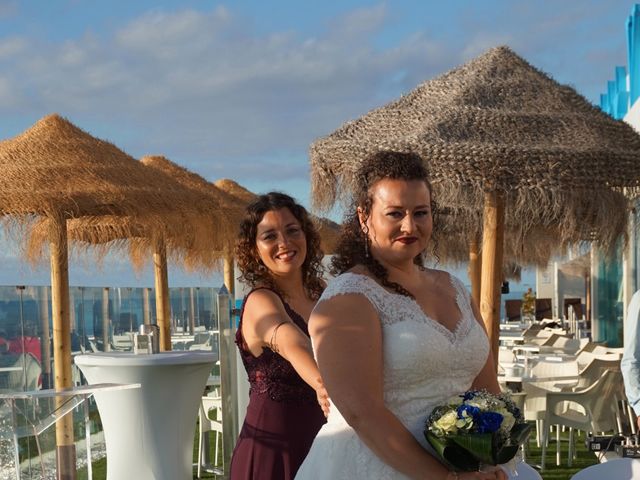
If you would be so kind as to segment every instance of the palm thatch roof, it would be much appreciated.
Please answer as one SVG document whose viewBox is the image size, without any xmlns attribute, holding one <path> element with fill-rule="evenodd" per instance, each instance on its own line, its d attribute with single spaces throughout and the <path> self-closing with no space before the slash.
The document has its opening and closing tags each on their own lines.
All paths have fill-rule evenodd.
<svg viewBox="0 0 640 480">
<path fill-rule="evenodd" d="M 583 277 L 588 276 L 591 270 L 591 256 L 590 251 L 560 265 L 559 268 L 562 272 L 568 275 L 577 276 Z"/>
<path fill-rule="evenodd" d="M 383 149 L 419 152 L 423 157 L 431 174 L 435 197 L 442 206 L 481 212 L 484 192 L 501 191 L 506 195 L 507 215 L 505 223 L 524 237 L 534 227 L 558 227 L 559 243 L 595 238 L 602 246 L 611 246 L 624 231 L 626 222 L 626 199 L 618 190 L 625 186 L 637 191 L 640 181 L 640 138 L 629 125 L 614 119 L 591 104 L 571 87 L 559 84 L 506 47 L 498 47 L 443 75 L 422 84 L 405 96 L 344 125 L 333 133 L 314 142 L 310 149 L 314 205 L 323 209 L 329 208 L 338 200 L 347 200 L 353 188 L 354 174 L 368 154 Z M 479 228 L 473 212 L 469 218 L 462 216 L 457 221 L 468 223 L 469 230 Z"/>
<path fill-rule="evenodd" d="M 93 137 L 57 114 L 53 114 L 43 118 L 23 133 L 13 138 L 0 142 L 0 164 L 3 174 L 0 180 L 0 214 L 17 216 L 44 215 L 71 218 L 87 215 L 159 215 L 188 204 L 194 199 L 187 194 L 184 198 L 174 196 L 175 192 L 185 193 L 177 182 L 166 183 L 166 179 L 148 175 L 148 171 L 137 161 L 110 143 Z"/>
<path fill-rule="evenodd" d="M 68 236 L 73 242 L 73 249 L 78 252 L 91 250 L 100 262 L 108 252 L 118 249 L 128 249 L 134 266 L 139 270 L 160 242 L 165 245 L 172 260 L 177 263 L 184 263 L 188 269 L 200 268 L 209 269 L 214 268 L 225 247 L 235 233 L 232 218 L 236 214 L 229 197 L 199 176 L 162 157 L 144 157 L 141 165 L 147 176 L 174 186 L 173 193 L 183 195 L 176 199 L 180 208 L 169 213 L 159 221 L 149 221 L 148 217 L 107 215 L 74 218 L 67 221 Z M 43 248 L 49 239 L 49 222 L 45 217 L 30 225 L 27 243 L 26 257 L 33 262 L 43 258 Z M 184 205 L 185 197 L 196 203 Z"/>
<path fill-rule="evenodd" d="M 317 217 L 311 213 L 311 218 L 321 238 L 321 247 L 324 253 L 327 254 L 334 252 L 338 242 L 340 234 L 340 225 L 324 217 Z M 257 195 L 239 184 L 233 180 L 229 179 L 220 179 L 213 183 L 218 187 L 241 202 L 244 208 L 256 199 Z M 242 216 L 238 216 L 238 223 Z"/>
</svg>

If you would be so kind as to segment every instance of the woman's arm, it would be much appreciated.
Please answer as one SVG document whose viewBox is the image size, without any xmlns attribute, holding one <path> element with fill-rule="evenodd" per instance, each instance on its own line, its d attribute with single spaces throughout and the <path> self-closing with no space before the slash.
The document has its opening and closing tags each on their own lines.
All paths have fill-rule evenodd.
<svg viewBox="0 0 640 480">
<path fill-rule="evenodd" d="M 318 304 L 311 316 L 309 325 L 322 377 L 334 403 L 347 422 L 356 432 L 361 439 L 378 457 L 398 471 L 414 479 L 426 479 L 443 480 L 448 478 L 448 470 L 421 447 L 413 436 L 384 404 L 383 389 L 382 335 L 378 316 L 371 304 L 362 295 L 351 294 L 337 296 Z"/>
<path fill-rule="evenodd" d="M 290 319 L 280 298 L 272 291 L 265 289 L 260 289 L 251 293 L 246 300 L 242 322 L 242 335 L 250 351 L 256 356 L 260 355 L 264 347 L 271 348 L 292 364 L 293 367 L 303 380 L 317 392 L 319 402 L 326 416 L 328 412 L 328 398 L 317 366 L 313 356 L 310 340 Z"/>
<path fill-rule="evenodd" d="M 624 344 L 623 357 L 621 363 L 621 367 L 625 388 L 626 395 L 637 416 L 638 427 L 640 428 L 640 340 L 638 337 L 638 321 L 640 314 L 640 291 L 636 291 L 633 295 L 628 307 L 627 316 L 624 327 Z"/>
<path fill-rule="evenodd" d="M 484 389 L 492 393 L 500 393 L 501 391 L 497 378 L 496 368 L 491 347 L 490 345 L 488 356 L 484 366 L 472 383 L 472 389 Z M 470 301 L 471 306 L 475 319 L 481 326 L 486 334 L 486 328 L 474 301 Z"/>
</svg>

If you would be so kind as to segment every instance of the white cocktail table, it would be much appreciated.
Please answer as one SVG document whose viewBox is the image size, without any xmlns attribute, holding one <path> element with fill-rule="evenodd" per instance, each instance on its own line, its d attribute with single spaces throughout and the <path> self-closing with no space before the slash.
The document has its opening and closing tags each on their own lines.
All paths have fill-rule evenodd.
<svg viewBox="0 0 640 480">
<path fill-rule="evenodd" d="M 135 479 L 140 480 L 186 480 L 192 478 L 193 443 L 199 403 L 215 360 L 214 353 L 199 351 L 178 351 L 147 355 L 137 355 L 129 353 L 98 353 L 75 356 L 75 362 L 90 383 L 140 383 L 140 389 L 98 393 L 94 394 L 103 425 L 107 452 L 107 480 Z"/>
</svg>

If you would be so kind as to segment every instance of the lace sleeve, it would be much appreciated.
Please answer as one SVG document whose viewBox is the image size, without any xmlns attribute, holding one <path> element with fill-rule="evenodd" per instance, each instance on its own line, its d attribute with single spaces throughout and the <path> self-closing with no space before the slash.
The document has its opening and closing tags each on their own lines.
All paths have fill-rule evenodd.
<svg viewBox="0 0 640 480">
<path fill-rule="evenodd" d="M 319 303 L 339 295 L 352 294 L 359 294 L 365 296 L 369 302 L 373 305 L 376 310 L 381 311 L 384 303 L 384 290 L 372 279 L 365 275 L 350 273 L 350 272 L 339 275 L 330 281 L 320 298 L 318 302 Z"/>
<path fill-rule="evenodd" d="M 474 317 L 472 308 L 471 303 L 472 301 L 471 296 L 468 290 L 462 282 L 455 275 L 449 274 L 450 279 L 452 284 L 456 291 L 456 296 L 458 305 L 462 312 L 468 314 L 472 317 Z"/>
<path fill-rule="evenodd" d="M 470 302 L 471 298 L 470 294 L 468 290 L 465 286 L 462 281 L 455 276 L 449 273 L 452 285 L 453 285 L 457 293 L 462 295 L 466 300 Z"/>
</svg>

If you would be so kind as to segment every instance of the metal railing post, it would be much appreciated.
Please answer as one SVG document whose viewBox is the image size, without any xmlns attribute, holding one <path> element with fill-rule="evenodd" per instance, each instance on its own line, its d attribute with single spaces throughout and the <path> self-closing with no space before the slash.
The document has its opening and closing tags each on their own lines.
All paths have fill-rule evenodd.
<svg viewBox="0 0 640 480">
<path fill-rule="evenodd" d="M 222 405 L 223 443 L 223 460 L 224 478 L 228 478 L 230 466 L 231 457 L 238 435 L 237 386 L 236 379 L 236 371 L 237 367 L 235 347 L 235 339 L 236 327 L 230 313 L 230 294 L 223 284 L 217 295 L 217 308 L 220 336 L 220 374 Z"/>
</svg>

